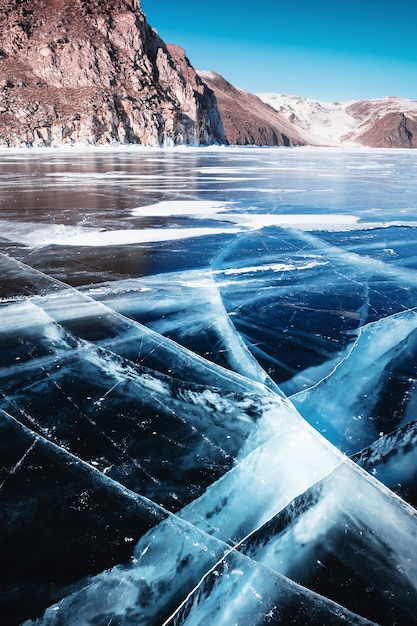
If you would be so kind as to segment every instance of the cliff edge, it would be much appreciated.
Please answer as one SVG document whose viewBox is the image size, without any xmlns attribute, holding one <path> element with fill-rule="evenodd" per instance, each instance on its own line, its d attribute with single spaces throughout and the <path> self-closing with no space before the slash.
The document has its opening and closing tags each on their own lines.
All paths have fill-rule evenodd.
<svg viewBox="0 0 417 626">
<path fill-rule="evenodd" d="M 201 80 L 189 63 L 183 51 L 176 47 L 168 47 L 148 24 L 139 0 L 0 0 L 0 146 L 49 146 L 75 143 L 104 144 L 114 142 L 160 145 L 182 144 L 201 145 L 224 142 L 223 128 L 213 93 Z"/>
</svg>

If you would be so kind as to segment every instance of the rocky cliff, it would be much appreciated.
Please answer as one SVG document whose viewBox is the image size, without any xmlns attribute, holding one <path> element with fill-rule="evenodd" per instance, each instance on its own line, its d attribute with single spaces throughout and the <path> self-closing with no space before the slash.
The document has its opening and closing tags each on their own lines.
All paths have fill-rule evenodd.
<svg viewBox="0 0 417 626">
<path fill-rule="evenodd" d="M 48 146 L 74 143 L 105 144 L 113 141 L 148 145 L 185 144 L 198 145 L 225 141 L 214 94 L 201 80 L 190 65 L 183 51 L 175 46 L 167 47 L 148 23 L 138 0 L 0 0 L 0 145 L 15 146 L 23 145 Z"/>
<path fill-rule="evenodd" d="M 303 145 L 307 143 L 298 129 L 284 117 L 279 115 L 274 109 L 255 95 L 235 87 L 221 76 L 213 72 L 200 71 L 199 75 L 215 94 L 223 125 L 224 132 L 227 143 L 231 145 L 251 145 L 286 146 Z"/>
</svg>

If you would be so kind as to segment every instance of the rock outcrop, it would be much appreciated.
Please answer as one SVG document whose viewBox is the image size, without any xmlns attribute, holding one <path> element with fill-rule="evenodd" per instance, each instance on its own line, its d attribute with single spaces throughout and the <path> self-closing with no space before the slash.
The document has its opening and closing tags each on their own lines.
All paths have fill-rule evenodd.
<svg viewBox="0 0 417 626">
<path fill-rule="evenodd" d="M 225 142 L 214 95 L 197 75 L 180 49 L 166 46 L 147 22 L 138 0 L 0 0 L 0 145 L 15 146 L 25 145 L 44 146 L 75 143 L 102 144 L 113 142 L 136 143 L 148 145 L 189 144 L 196 145 Z"/>
<path fill-rule="evenodd" d="M 417 148 L 417 102 L 391 97 L 381 99 L 355 102 L 346 107 L 346 111 L 356 119 L 358 124 L 355 130 L 355 141 L 363 146 L 387 148 Z"/>
<path fill-rule="evenodd" d="M 417 101 L 394 97 L 385 97 L 381 99 L 349 101 L 338 103 L 321 102 L 299 96 L 279 94 L 258 94 L 261 99 L 272 106 L 278 114 L 294 124 L 306 142 L 313 145 L 330 146 L 341 146 L 345 145 L 381 148 L 417 148 Z"/>
<path fill-rule="evenodd" d="M 274 109 L 255 95 L 237 88 L 231 84 L 218 74 L 211 72 L 199 71 L 199 75 L 215 94 L 223 125 L 224 132 L 227 143 L 231 145 L 249 145 L 286 146 L 305 145 L 306 141 L 295 126 L 277 113 Z"/>
</svg>

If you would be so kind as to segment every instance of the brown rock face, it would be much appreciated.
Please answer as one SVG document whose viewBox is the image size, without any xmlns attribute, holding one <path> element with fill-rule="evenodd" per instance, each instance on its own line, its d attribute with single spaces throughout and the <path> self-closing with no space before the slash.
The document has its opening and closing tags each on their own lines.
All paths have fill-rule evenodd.
<svg viewBox="0 0 417 626">
<path fill-rule="evenodd" d="M 152 145 L 185 143 L 198 145 L 225 141 L 214 95 L 201 81 L 182 52 L 175 48 L 169 49 L 149 26 L 137 0 L 0 0 L 0 144 L 9 146 L 70 144 L 75 142 L 102 144 L 114 141 Z"/>
<path fill-rule="evenodd" d="M 362 144 L 370 147 L 393 148 L 417 148 L 417 119 L 408 118 L 404 113 L 398 112 L 396 113 L 389 113 L 377 121 L 372 128 L 358 136 L 357 140 Z"/>
<path fill-rule="evenodd" d="M 368 101 L 358 101 L 345 109 L 359 120 L 355 140 L 362 145 L 370 147 L 391 148 L 417 148 L 417 110 L 401 108 L 401 102 L 388 98 L 384 100 Z"/>
<path fill-rule="evenodd" d="M 200 76 L 215 94 L 222 121 L 225 137 L 228 144 L 233 145 L 256 145 L 281 146 L 302 145 L 306 144 L 298 130 L 288 121 L 283 118 L 270 106 L 266 104 L 255 95 L 236 88 L 219 75 L 211 72 L 201 72 Z"/>
</svg>

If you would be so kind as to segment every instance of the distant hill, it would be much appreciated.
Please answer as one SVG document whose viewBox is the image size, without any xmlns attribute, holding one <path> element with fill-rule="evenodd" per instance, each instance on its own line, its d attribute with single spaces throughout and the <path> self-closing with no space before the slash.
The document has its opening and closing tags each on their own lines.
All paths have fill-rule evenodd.
<svg viewBox="0 0 417 626">
<path fill-rule="evenodd" d="M 338 103 L 323 102 L 299 96 L 269 93 L 252 94 L 232 85 L 217 73 L 198 70 L 200 77 L 215 93 L 224 129 L 225 137 L 229 144 L 245 145 L 249 144 L 264 145 L 357 146 L 387 148 L 417 148 L 417 101 L 393 97 L 388 97 L 372 100 L 355 100 Z"/>
<path fill-rule="evenodd" d="M 381 99 L 349 101 L 338 103 L 321 102 L 303 97 L 279 94 L 261 93 L 257 96 L 271 106 L 284 118 L 292 123 L 307 143 L 312 145 L 335 146 L 348 145 L 387 148 L 417 148 L 417 101 L 393 97 L 386 97 Z"/>
<path fill-rule="evenodd" d="M 228 144 L 235 145 L 301 146 L 309 143 L 302 132 L 284 115 L 280 114 L 254 94 L 245 91 L 234 86 L 217 73 L 198 70 L 199 77 L 215 92 L 218 108 L 221 116 L 225 137 Z"/>
</svg>

